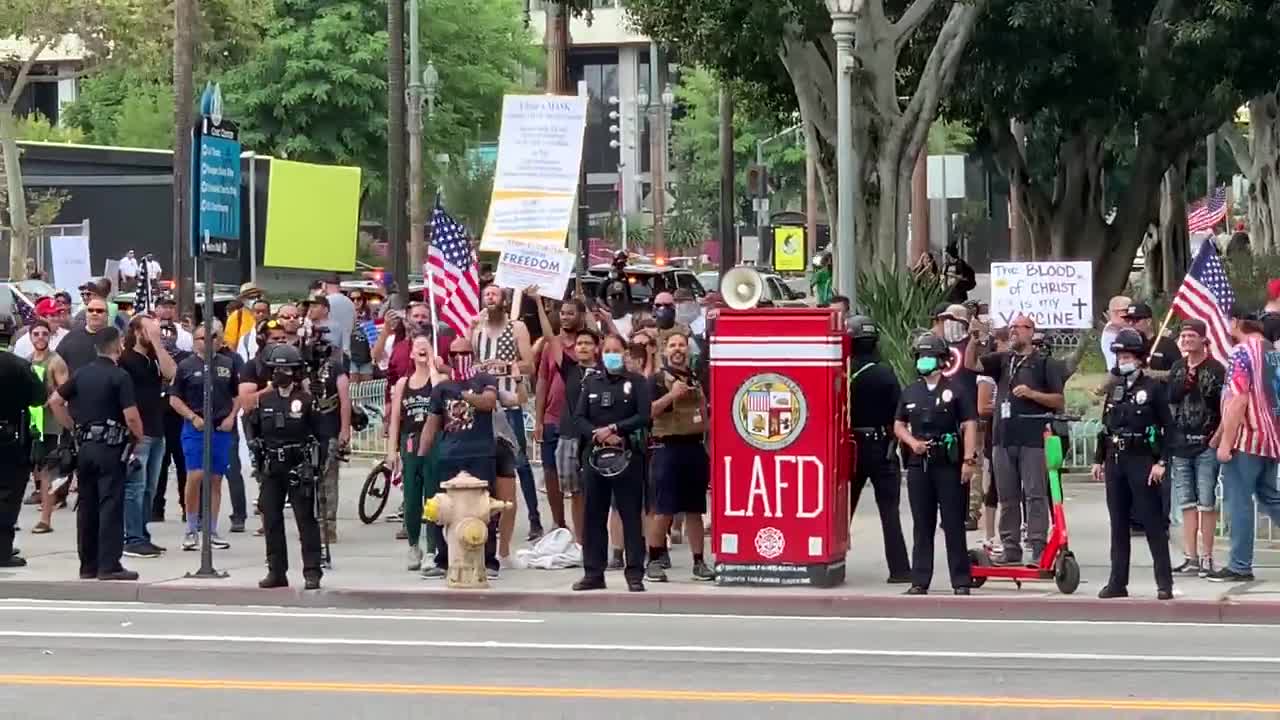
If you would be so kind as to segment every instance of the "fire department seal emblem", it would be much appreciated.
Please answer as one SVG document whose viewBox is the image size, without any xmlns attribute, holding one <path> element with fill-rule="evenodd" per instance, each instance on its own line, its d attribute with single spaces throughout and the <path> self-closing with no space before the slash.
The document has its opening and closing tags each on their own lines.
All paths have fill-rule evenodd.
<svg viewBox="0 0 1280 720">
<path fill-rule="evenodd" d="M 761 557 L 771 560 L 781 555 L 785 548 L 785 537 L 781 531 L 773 527 L 766 527 L 760 529 L 756 535 L 754 541 L 755 548 Z"/>
<path fill-rule="evenodd" d="M 749 445 L 762 450 L 777 450 L 787 447 L 799 436 L 807 419 L 807 403 L 801 388 L 790 378 L 774 373 L 766 373 L 751 376 L 740 386 L 735 395 L 732 407 L 733 417 L 737 431 Z"/>
</svg>

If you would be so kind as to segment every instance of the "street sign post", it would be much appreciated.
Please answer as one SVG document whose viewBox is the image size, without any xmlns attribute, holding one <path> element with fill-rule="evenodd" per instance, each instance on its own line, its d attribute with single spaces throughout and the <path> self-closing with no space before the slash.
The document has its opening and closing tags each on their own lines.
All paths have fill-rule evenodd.
<svg viewBox="0 0 1280 720">
<path fill-rule="evenodd" d="M 193 130 L 191 186 L 192 228 L 192 257 L 204 260 L 204 290 L 203 321 L 205 325 L 204 366 L 202 469 L 200 508 L 201 540 L 201 567 L 188 577 L 208 578 L 226 578 L 227 574 L 214 568 L 212 561 L 212 480 L 210 472 L 212 462 L 212 384 L 216 378 L 214 367 L 214 273 L 212 261 L 216 259 L 238 260 L 241 242 L 240 212 L 241 150 L 237 125 L 223 118 L 220 86 L 208 85 L 201 99 L 201 116 Z"/>
</svg>

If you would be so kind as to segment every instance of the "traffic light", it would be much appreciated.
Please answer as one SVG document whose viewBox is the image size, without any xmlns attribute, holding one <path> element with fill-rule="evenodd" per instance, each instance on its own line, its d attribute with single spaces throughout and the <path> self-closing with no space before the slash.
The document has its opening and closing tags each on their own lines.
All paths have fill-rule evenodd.
<svg viewBox="0 0 1280 720">
<path fill-rule="evenodd" d="M 754 198 L 763 198 L 768 197 L 769 193 L 767 168 L 762 165 L 750 165 L 747 169 L 746 183 L 748 195 Z"/>
</svg>

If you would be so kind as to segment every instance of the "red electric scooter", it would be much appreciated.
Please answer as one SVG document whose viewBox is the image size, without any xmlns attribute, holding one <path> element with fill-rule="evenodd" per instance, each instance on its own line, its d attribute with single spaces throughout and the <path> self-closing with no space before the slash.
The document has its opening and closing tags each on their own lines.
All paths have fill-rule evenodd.
<svg viewBox="0 0 1280 720">
<path fill-rule="evenodd" d="M 1067 527 L 1060 474 L 1063 463 L 1062 439 L 1047 424 L 1043 434 L 1050 492 L 1052 524 L 1039 565 L 1032 567 L 1012 565 L 994 565 L 988 550 L 970 549 L 972 588 L 981 588 L 988 579 L 1012 580 L 1020 589 L 1023 581 L 1040 581 L 1053 580 L 1062 594 L 1074 594 L 1080 583 L 1080 566 L 1069 548 Z M 1078 421 L 1079 417 L 1052 414 L 1020 415 L 1021 419 L 1067 422 Z"/>
</svg>

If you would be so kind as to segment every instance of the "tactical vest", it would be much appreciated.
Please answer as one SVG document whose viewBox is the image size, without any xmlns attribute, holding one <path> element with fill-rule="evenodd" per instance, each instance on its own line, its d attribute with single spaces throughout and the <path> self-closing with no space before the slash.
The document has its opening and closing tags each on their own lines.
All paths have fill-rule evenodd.
<svg viewBox="0 0 1280 720">
<path fill-rule="evenodd" d="M 692 382 L 690 392 L 674 400 L 669 410 L 652 418 L 654 437 L 699 435 L 706 432 L 706 419 L 703 407 L 703 390 L 698 384 Z M 675 375 L 664 369 L 665 380 L 668 388 L 678 379 Z"/>
</svg>

